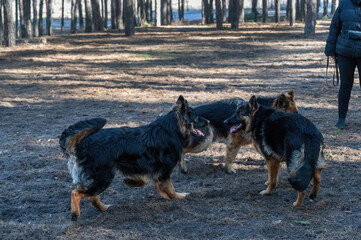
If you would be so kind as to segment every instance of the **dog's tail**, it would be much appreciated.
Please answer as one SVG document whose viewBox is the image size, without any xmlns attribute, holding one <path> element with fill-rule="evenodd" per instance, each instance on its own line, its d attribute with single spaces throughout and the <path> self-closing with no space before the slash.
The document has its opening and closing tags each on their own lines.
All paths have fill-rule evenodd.
<svg viewBox="0 0 361 240">
<path fill-rule="evenodd" d="M 89 120 L 81 121 L 75 124 L 70 126 L 62 132 L 62 134 L 60 137 L 60 141 L 59 139 L 60 146 L 64 154 L 68 157 L 71 155 L 74 155 L 75 151 L 76 145 L 84 139 L 97 132 L 106 124 L 106 120 L 102 118 L 95 118 Z"/>
<path fill-rule="evenodd" d="M 304 145 L 303 152 L 298 160 L 292 159 L 297 161 L 292 163 L 288 164 L 288 168 L 290 172 L 290 176 L 288 179 L 293 188 L 298 191 L 301 192 L 305 191 L 314 175 L 317 166 L 317 162 L 319 155 L 322 151 L 321 147 L 322 141 L 319 140 L 318 137 L 306 137 Z M 297 164 L 292 168 L 289 167 L 293 164 Z M 296 155 L 293 152 L 292 155 Z M 292 169 L 294 170 L 292 173 Z"/>
</svg>

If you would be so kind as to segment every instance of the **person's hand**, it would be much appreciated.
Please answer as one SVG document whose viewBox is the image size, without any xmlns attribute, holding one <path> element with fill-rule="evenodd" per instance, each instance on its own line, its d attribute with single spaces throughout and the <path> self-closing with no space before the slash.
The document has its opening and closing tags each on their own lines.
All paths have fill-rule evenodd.
<svg viewBox="0 0 361 240">
<path fill-rule="evenodd" d="M 336 56 L 335 55 L 330 57 L 333 59 L 336 59 Z"/>
</svg>

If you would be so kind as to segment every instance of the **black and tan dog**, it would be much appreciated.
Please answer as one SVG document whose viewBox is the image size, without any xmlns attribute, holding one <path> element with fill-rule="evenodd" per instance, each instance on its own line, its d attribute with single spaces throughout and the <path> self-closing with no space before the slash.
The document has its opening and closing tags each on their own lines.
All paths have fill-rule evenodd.
<svg viewBox="0 0 361 240">
<path fill-rule="evenodd" d="M 313 177 L 313 187 L 309 196 L 312 200 L 317 196 L 321 180 L 321 171 L 325 166 L 325 162 L 323 156 L 323 136 L 317 128 L 311 121 L 299 114 L 286 113 L 269 108 L 258 104 L 255 96 L 252 96 L 248 103 L 240 107 L 226 122 L 238 128 L 245 128 L 245 131 L 251 133 L 253 144 L 255 148 L 266 160 L 268 171 L 267 189 L 259 193 L 265 195 L 270 195 L 277 185 L 278 175 L 281 161 L 285 161 L 288 169 L 289 177 L 288 179 L 293 188 L 298 192 L 297 200 L 292 204 L 295 206 L 301 206 L 303 202 L 306 192 L 305 191 Z"/>
<path fill-rule="evenodd" d="M 243 131 L 236 131 L 236 129 L 231 128 L 227 125 L 223 121 L 233 115 L 237 108 L 247 101 L 240 98 L 234 98 L 232 99 L 227 99 L 200 106 L 194 109 L 198 115 L 210 120 L 210 124 L 205 128 L 199 129 L 204 133 L 204 137 L 192 136 L 190 144 L 183 150 L 181 165 L 183 172 L 186 173 L 187 169 L 186 163 L 184 160 L 184 154 L 189 153 L 198 153 L 206 150 L 214 142 L 219 139 L 225 139 L 227 147 L 226 148 L 225 166 L 228 173 L 235 173 L 233 166 L 233 162 L 241 146 L 243 146 L 251 143 L 251 138 L 250 134 Z M 295 101 L 295 94 L 293 90 L 285 94 L 281 94 L 276 97 L 262 97 L 257 100 L 260 104 L 287 112 L 297 113 L 298 111 Z"/>
<path fill-rule="evenodd" d="M 182 151 L 189 143 L 191 134 L 202 135 L 203 133 L 195 128 L 207 126 L 209 121 L 197 115 L 184 98 L 180 96 L 173 110 L 166 115 L 148 125 L 135 128 L 126 127 L 102 129 L 107 120 L 99 118 L 79 122 L 64 130 L 60 138 L 60 147 L 68 159 L 68 167 L 74 183 L 80 186 L 71 192 L 71 198 L 72 220 L 77 220 L 80 214 L 79 201 L 87 196 L 96 209 L 104 211 L 109 207 L 101 202 L 100 195 L 111 183 L 117 170 L 127 177 L 123 182 L 131 187 L 138 187 L 146 185 L 149 179 L 153 180 L 157 192 L 166 199 L 183 199 L 188 193 L 176 193 L 170 178 L 171 172 L 181 159 Z"/>
</svg>

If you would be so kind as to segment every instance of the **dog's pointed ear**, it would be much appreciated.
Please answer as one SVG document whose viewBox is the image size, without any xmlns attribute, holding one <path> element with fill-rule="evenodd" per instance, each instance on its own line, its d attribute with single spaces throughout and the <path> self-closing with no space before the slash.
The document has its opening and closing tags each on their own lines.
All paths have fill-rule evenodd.
<svg viewBox="0 0 361 240">
<path fill-rule="evenodd" d="M 176 108 L 181 112 L 185 112 L 185 111 L 188 106 L 188 104 L 187 99 L 186 101 L 182 95 L 180 95 L 176 103 Z"/>
<path fill-rule="evenodd" d="M 290 100 L 294 101 L 295 97 L 295 90 L 292 90 L 288 92 L 289 98 Z"/>
<path fill-rule="evenodd" d="M 282 94 L 278 96 L 275 101 L 274 106 L 277 109 L 282 109 L 287 107 L 287 104 L 288 100 L 285 94 Z"/>
<path fill-rule="evenodd" d="M 254 112 L 254 111 L 258 110 L 259 106 L 257 102 L 256 96 L 253 95 L 250 99 L 248 103 L 249 107 L 250 107 L 250 111 Z"/>
</svg>

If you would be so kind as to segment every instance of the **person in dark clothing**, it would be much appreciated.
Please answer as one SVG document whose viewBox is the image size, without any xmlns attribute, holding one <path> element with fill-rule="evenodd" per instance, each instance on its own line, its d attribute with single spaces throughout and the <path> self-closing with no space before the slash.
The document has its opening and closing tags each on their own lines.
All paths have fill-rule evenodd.
<svg viewBox="0 0 361 240">
<path fill-rule="evenodd" d="M 336 10 L 332 19 L 325 49 L 325 54 L 335 59 L 337 58 L 340 72 L 341 83 L 338 95 L 338 120 L 336 124 L 336 128 L 343 129 L 345 126 L 345 121 L 354 80 L 354 72 L 357 65 L 360 77 L 361 75 L 361 0 L 342 0 Z"/>
</svg>

